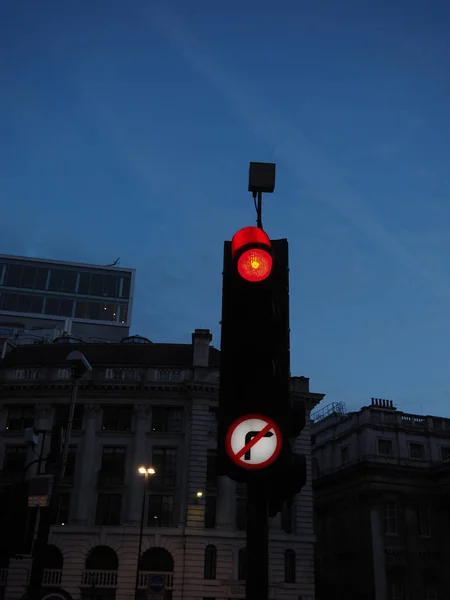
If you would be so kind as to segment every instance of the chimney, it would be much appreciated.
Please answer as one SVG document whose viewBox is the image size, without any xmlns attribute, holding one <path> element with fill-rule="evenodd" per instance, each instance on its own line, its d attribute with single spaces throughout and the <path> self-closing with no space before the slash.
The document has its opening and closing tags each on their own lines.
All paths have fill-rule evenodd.
<svg viewBox="0 0 450 600">
<path fill-rule="evenodd" d="M 209 367 L 209 351 L 210 347 L 209 345 L 212 340 L 212 335 L 209 329 L 196 329 L 192 335 L 193 355 L 193 367 Z"/>
</svg>

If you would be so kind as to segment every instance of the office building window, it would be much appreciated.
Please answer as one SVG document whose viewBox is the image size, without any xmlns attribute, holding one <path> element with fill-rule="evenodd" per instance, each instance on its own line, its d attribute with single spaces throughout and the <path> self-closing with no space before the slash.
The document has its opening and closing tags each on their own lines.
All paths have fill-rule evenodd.
<svg viewBox="0 0 450 600">
<path fill-rule="evenodd" d="M 119 307 L 119 317 L 120 323 L 127 323 L 128 319 L 128 306 L 124 304 L 120 304 Z"/>
<path fill-rule="evenodd" d="M 24 406 L 9 407 L 8 412 L 7 425 L 6 429 L 10 431 L 24 431 L 25 429 L 33 427 L 34 423 L 34 407 L 24 405 Z"/>
<path fill-rule="evenodd" d="M 20 294 L 9 292 L 3 292 L 0 299 L 0 306 L 2 310 L 12 312 L 30 313 L 37 314 L 41 314 L 43 309 L 43 296 L 37 296 L 30 294 Z"/>
<path fill-rule="evenodd" d="M 431 533 L 430 516 L 430 510 L 429 506 L 422 506 L 417 509 L 417 513 L 418 531 L 420 537 L 430 537 Z"/>
<path fill-rule="evenodd" d="M 241 581 L 245 580 L 247 576 L 247 553 L 246 548 L 242 548 L 239 550 L 238 557 L 238 580 Z"/>
<path fill-rule="evenodd" d="M 346 446 L 341 448 L 341 463 L 344 464 L 348 462 L 349 458 L 349 450 L 348 446 Z"/>
<path fill-rule="evenodd" d="M 377 442 L 378 454 L 384 456 L 392 456 L 393 454 L 392 441 L 387 439 L 378 439 Z"/>
<path fill-rule="evenodd" d="M 411 443 L 410 441 L 409 446 L 409 454 L 410 458 L 419 460 L 423 460 L 424 458 L 424 445 L 420 443 Z"/>
<path fill-rule="evenodd" d="M 174 499 L 173 495 L 152 495 L 149 496 L 147 525 L 150 527 L 172 527 L 174 522 Z"/>
<path fill-rule="evenodd" d="M 103 408 L 102 423 L 102 429 L 106 431 L 111 431 L 122 432 L 131 431 L 132 417 L 132 406 L 112 406 Z"/>
<path fill-rule="evenodd" d="M 290 549 L 285 551 L 284 560 L 284 577 L 285 583 L 296 583 L 296 555 L 294 551 Z"/>
<path fill-rule="evenodd" d="M 95 524 L 98 526 L 116 526 L 120 525 L 121 519 L 121 512 L 122 498 L 121 494 L 113 493 L 99 493 L 97 499 L 97 503 Z"/>
<path fill-rule="evenodd" d="M 48 289 L 55 292 L 74 293 L 76 292 L 77 276 L 77 271 L 58 269 L 52 268 L 50 271 L 50 275 Z"/>
<path fill-rule="evenodd" d="M 450 446 L 441 446 L 441 459 L 444 461 L 450 460 Z"/>
<path fill-rule="evenodd" d="M 27 452 L 27 448 L 25 445 L 11 446 L 6 446 L 5 449 L 3 465 L 3 473 L 11 475 L 21 475 L 24 471 L 26 463 Z"/>
<path fill-rule="evenodd" d="M 121 294 L 121 298 L 129 299 L 130 298 L 131 278 L 132 277 L 126 276 L 122 278 Z"/>
<path fill-rule="evenodd" d="M 65 432 L 68 426 L 70 407 L 68 403 L 63 405 L 56 405 L 55 407 L 54 426 L 62 427 Z M 82 427 L 84 410 L 84 405 L 80 404 L 76 404 L 75 407 L 72 424 L 72 431 L 81 431 Z"/>
<path fill-rule="evenodd" d="M 55 511 L 52 515 L 52 525 L 59 525 L 63 526 L 68 524 L 69 519 L 70 501 L 70 493 L 56 493 L 55 507 Z"/>
<path fill-rule="evenodd" d="M 13 265 L 7 265 L 4 283 L 5 286 L 30 289 L 45 290 L 47 281 L 48 270 L 47 268 L 43 268 L 31 266 Z M 1 267 L 0 269 L 0 276 L 1 274 Z"/>
<path fill-rule="evenodd" d="M 152 407 L 151 428 L 153 432 L 179 433 L 182 431 L 183 409 L 174 407 L 162 407 L 156 406 Z"/>
<path fill-rule="evenodd" d="M 204 561 L 204 579 L 212 580 L 216 579 L 217 552 L 215 545 L 208 545 L 205 550 Z"/>
<path fill-rule="evenodd" d="M 206 495 L 205 502 L 205 517 L 204 524 L 205 528 L 214 528 L 216 524 L 216 497 L 213 495 Z"/>
<path fill-rule="evenodd" d="M 75 315 L 76 318 L 100 321 L 116 322 L 119 319 L 117 314 L 118 310 L 118 305 L 100 302 L 91 302 L 76 300 Z"/>
<path fill-rule="evenodd" d="M 385 529 L 385 533 L 389 535 L 398 535 L 398 506 L 394 503 L 387 503 L 385 506 L 384 517 Z"/>
<path fill-rule="evenodd" d="M 177 450 L 174 448 L 153 447 L 152 463 L 156 472 L 153 478 L 154 485 L 169 486 L 175 486 L 177 477 Z"/>
<path fill-rule="evenodd" d="M 120 278 L 116 275 L 106 275 L 84 272 L 80 274 L 78 289 L 78 294 L 112 298 L 117 298 L 119 295 L 119 290 Z"/>
<path fill-rule="evenodd" d="M 74 301 L 70 299 L 53 297 L 50 296 L 45 298 L 44 314 L 49 315 L 61 316 L 66 317 L 73 317 L 73 309 Z"/>
</svg>

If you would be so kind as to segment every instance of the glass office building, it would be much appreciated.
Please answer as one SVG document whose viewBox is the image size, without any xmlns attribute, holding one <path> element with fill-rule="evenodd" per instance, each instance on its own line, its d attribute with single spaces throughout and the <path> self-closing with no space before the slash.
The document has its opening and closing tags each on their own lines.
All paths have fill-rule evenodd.
<svg viewBox="0 0 450 600">
<path fill-rule="evenodd" d="M 8 327 L 19 329 L 59 328 L 83 339 L 97 338 L 106 340 L 117 341 L 129 335 L 135 274 L 135 270 L 108 266 L 100 266 L 4 255 L 0 255 L 0 328 Z"/>
</svg>

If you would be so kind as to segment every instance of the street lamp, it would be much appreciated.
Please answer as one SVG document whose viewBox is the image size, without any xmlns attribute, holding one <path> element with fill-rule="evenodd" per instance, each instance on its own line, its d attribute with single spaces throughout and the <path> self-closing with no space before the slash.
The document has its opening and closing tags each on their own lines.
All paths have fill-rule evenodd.
<svg viewBox="0 0 450 600">
<path fill-rule="evenodd" d="M 33 560 L 30 577 L 30 582 L 28 590 L 28 596 L 29 600 L 41 600 L 42 581 L 44 570 L 44 566 L 43 557 L 45 548 L 48 542 L 53 514 L 56 508 L 55 503 L 57 497 L 55 493 L 64 474 L 72 428 L 75 407 L 77 398 L 78 386 L 79 380 L 87 373 L 93 369 L 82 352 L 78 351 L 72 351 L 67 355 L 66 360 L 72 369 L 73 381 L 68 423 L 63 445 L 61 461 L 50 492 L 48 507 L 40 509 L 40 513 L 38 530 L 33 550 Z"/>
<path fill-rule="evenodd" d="M 140 475 L 144 475 L 144 482 L 142 504 L 140 527 L 139 542 L 137 561 L 136 573 L 135 586 L 135 592 L 134 596 L 136 600 L 139 586 L 139 573 L 140 559 L 142 547 L 143 531 L 144 526 L 145 512 L 146 498 L 149 476 L 154 475 L 156 472 L 153 467 L 146 467 L 142 466 L 138 468 L 138 472 Z"/>
</svg>

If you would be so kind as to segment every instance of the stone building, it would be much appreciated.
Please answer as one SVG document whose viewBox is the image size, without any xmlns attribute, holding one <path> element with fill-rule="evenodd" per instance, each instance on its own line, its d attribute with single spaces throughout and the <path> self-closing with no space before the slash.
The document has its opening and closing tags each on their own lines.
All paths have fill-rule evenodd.
<svg viewBox="0 0 450 600">
<path fill-rule="evenodd" d="M 159 574 L 164 582 L 166 600 L 187 600 L 244 598 L 245 558 L 245 491 L 229 479 L 215 475 L 216 433 L 220 352 L 211 346 L 210 330 L 195 330 L 191 344 L 157 344 L 140 337 L 125 338 L 121 343 L 78 344 L 66 337 L 50 343 L 14 346 L 7 340 L 0 365 L 0 466 L 0 486 L 20 478 L 39 450 L 26 449 L 23 430 L 30 427 L 49 432 L 54 424 L 66 425 L 72 382 L 66 359 L 69 352 L 79 348 L 94 368 L 80 383 L 66 472 L 58 493 L 57 510 L 45 558 L 44 592 L 69 600 L 133 600 L 137 575 L 138 599 L 145 599 L 148 579 Z M 297 499 L 292 510 L 270 521 L 270 595 L 272 599 L 314 600 L 314 541 L 312 518 L 312 489 L 310 480 Z M 21 598 L 31 569 L 31 559 L 25 555 L 22 560 L 12 559 L 0 569 L 0 596 L 12 600 Z M 293 399 L 304 399 L 310 411 L 324 396 L 309 392 L 309 379 L 295 376 L 290 380 Z M 307 455 L 311 474 L 309 422 L 296 442 L 296 450 Z M 137 472 L 140 466 L 157 470 L 147 481 Z M 142 548 L 138 563 L 139 534 L 142 513 L 144 529 Z"/>
<path fill-rule="evenodd" d="M 407 414 L 397 410 L 390 400 L 372 399 L 372 403 L 359 411 L 346 414 L 343 406 L 336 403 L 314 413 L 311 426 L 316 545 L 316 576 L 318 600 L 448 600 L 450 593 L 450 419 Z"/>
</svg>

